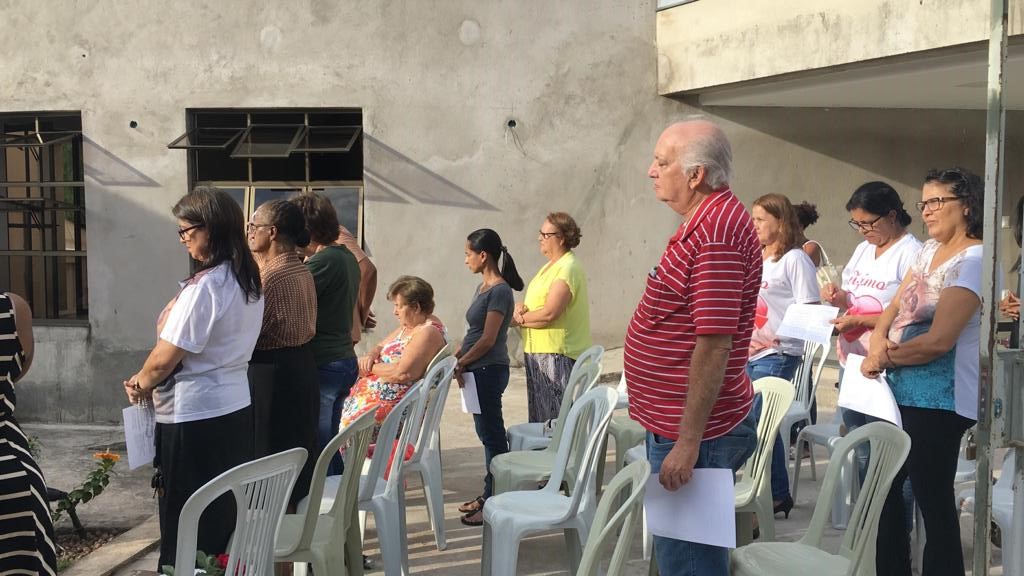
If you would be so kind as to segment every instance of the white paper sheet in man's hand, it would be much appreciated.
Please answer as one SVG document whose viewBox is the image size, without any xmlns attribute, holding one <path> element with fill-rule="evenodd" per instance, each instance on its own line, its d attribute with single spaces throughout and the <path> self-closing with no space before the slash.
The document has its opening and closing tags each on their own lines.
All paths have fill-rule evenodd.
<svg viewBox="0 0 1024 576">
<path fill-rule="evenodd" d="M 647 480 L 644 502 L 648 526 L 652 534 L 664 537 L 722 547 L 735 548 L 736 544 L 734 480 L 732 471 L 727 469 L 702 469 L 693 469 L 693 475 L 688 483 L 675 491 L 668 491 L 660 483 L 658 473 L 652 474 Z"/>
</svg>

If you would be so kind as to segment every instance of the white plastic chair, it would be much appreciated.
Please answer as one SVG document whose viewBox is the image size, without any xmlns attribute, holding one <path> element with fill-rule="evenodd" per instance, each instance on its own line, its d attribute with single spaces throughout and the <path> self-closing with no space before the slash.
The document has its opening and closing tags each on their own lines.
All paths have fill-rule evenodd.
<svg viewBox="0 0 1024 576">
<path fill-rule="evenodd" d="M 488 499 L 483 508 L 484 520 L 482 574 L 515 575 L 520 540 L 530 533 L 547 530 L 563 529 L 569 554 L 571 574 L 576 568 L 594 516 L 596 497 L 594 487 L 597 460 L 600 456 L 600 448 L 618 393 L 610 387 L 600 387 L 589 392 L 573 403 L 565 422 L 563 436 L 566 440 L 559 443 L 555 464 L 545 487 L 539 490 L 516 491 L 499 494 Z M 576 484 L 567 497 L 560 492 L 560 486 L 571 468 L 576 470 Z"/>
<path fill-rule="evenodd" d="M 888 423 L 874 422 L 861 427 L 844 437 L 837 445 L 830 461 L 808 530 L 798 542 L 758 542 L 736 549 L 731 556 L 731 574 L 735 576 L 814 575 L 831 575 L 866 576 L 875 574 L 875 552 L 878 524 L 883 505 L 893 480 L 909 453 L 911 440 L 905 432 Z M 871 453 L 865 480 L 853 510 L 850 522 L 836 555 L 821 549 L 822 537 L 830 512 L 832 496 L 837 487 L 840 471 L 852 450 L 861 442 L 869 442 Z"/>
<path fill-rule="evenodd" d="M 627 450 L 644 442 L 646 431 L 640 424 L 630 418 L 628 413 L 614 414 L 608 428 L 608 435 L 614 439 L 615 445 L 615 467 L 616 473 L 625 466 L 625 456 Z M 628 393 L 625 383 L 625 376 L 623 372 L 618 389 L 619 395 L 619 401 L 616 407 L 616 411 L 628 409 Z M 599 479 L 603 470 L 603 465 L 599 470 Z"/>
<path fill-rule="evenodd" d="M 824 446 L 830 458 L 835 446 L 841 438 L 840 429 L 842 422 L 841 408 L 837 408 L 833 420 L 828 423 L 811 424 L 802 428 L 798 434 L 794 446 L 798 455 L 806 444 L 809 454 L 809 463 L 812 481 L 817 479 L 814 445 Z M 837 490 L 833 504 L 831 518 L 831 525 L 838 530 L 846 529 L 858 485 L 856 456 L 852 454 L 840 476 L 841 489 Z M 790 476 L 792 499 L 796 501 L 803 458 L 798 456 L 792 463 L 793 470 Z"/>
<path fill-rule="evenodd" d="M 414 451 L 411 457 L 406 461 L 404 469 L 406 473 L 418 472 L 421 480 L 429 518 L 435 537 L 435 542 L 438 550 L 443 550 L 447 547 L 444 523 L 443 484 L 440 443 L 440 426 L 446 400 L 452 380 L 457 360 L 452 355 L 438 361 L 427 373 L 424 383 L 427 400 L 421 427 L 414 428 L 410 444 L 414 446 Z"/>
<path fill-rule="evenodd" d="M 625 572 L 625 564 L 629 555 L 637 525 L 643 514 L 643 499 L 646 482 L 650 474 L 650 466 L 645 460 L 634 463 L 618 472 L 608 484 L 598 505 L 587 541 L 583 551 L 577 576 L 622 576 Z M 604 549 L 613 537 L 615 542 L 606 572 L 601 572 L 600 562 Z"/>
<path fill-rule="evenodd" d="M 780 433 L 783 441 L 784 451 L 784 457 L 788 457 L 790 449 L 790 431 L 794 425 L 803 422 L 810 426 L 811 422 L 810 411 L 828 354 L 829 350 L 817 342 L 806 341 L 804 348 L 804 354 L 793 380 L 793 384 L 796 389 L 796 395 L 790 407 L 784 416 L 780 425 Z"/>
<path fill-rule="evenodd" d="M 348 530 L 348 550 L 361 549 L 366 513 L 371 512 L 374 516 L 385 573 L 389 575 L 408 574 L 408 553 L 406 543 L 405 509 L 403 483 L 404 455 L 414 428 L 405 423 L 421 421 L 426 399 L 426 390 L 421 379 L 411 387 L 383 421 L 372 457 L 364 464 L 360 482 L 358 503 L 360 531 Z M 320 506 L 321 515 L 333 507 L 333 498 L 342 477 L 330 475 L 326 480 Z M 386 470 L 388 478 L 384 478 Z"/>
<path fill-rule="evenodd" d="M 514 451 L 495 456 L 491 461 L 490 470 L 493 476 L 494 493 L 498 494 L 517 489 L 524 483 L 536 483 L 545 480 L 550 474 L 555 462 L 558 447 L 565 437 L 563 432 L 565 417 L 555 423 L 550 443 L 542 449 Z M 589 366 L 574 374 L 581 384 L 597 382 L 599 365 L 591 362 Z M 571 469 L 565 478 L 571 485 L 575 476 L 574 469 Z M 573 405 L 563 401 L 563 407 L 567 414 Z"/>
<path fill-rule="evenodd" d="M 304 448 L 295 448 L 234 467 L 211 480 L 191 495 L 184 505 L 179 517 L 175 562 L 175 574 L 192 574 L 195 570 L 198 525 L 201 514 L 212 502 L 226 492 L 231 492 L 236 504 L 235 528 L 228 550 L 227 574 L 245 574 L 249 576 L 271 576 L 274 572 L 274 551 L 278 530 L 298 474 L 306 458 L 307 452 Z"/>
<path fill-rule="evenodd" d="M 762 394 L 762 406 L 757 428 L 757 443 L 754 452 L 744 465 L 742 478 L 735 486 L 735 513 L 756 513 L 762 541 L 775 541 L 774 512 L 769 471 L 776 437 L 783 417 L 793 401 L 795 391 L 791 383 L 783 379 L 774 377 L 763 377 L 753 383 L 754 392 Z M 750 541 L 752 534 L 746 533 L 744 541 Z"/>
<path fill-rule="evenodd" d="M 589 391 L 597 382 L 597 378 L 590 380 L 581 378 L 580 374 L 591 369 L 596 364 L 595 374 L 600 375 L 602 358 L 604 353 L 604 348 L 594 344 L 577 357 L 563 393 L 563 401 L 560 407 L 558 418 L 564 418 L 573 401 Z M 507 433 L 510 447 L 510 451 L 535 450 L 547 447 L 551 442 L 552 437 L 544 435 L 544 422 L 514 424 L 509 427 Z M 565 399 L 570 399 L 567 407 Z"/>
<path fill-rule="evenodd" d="M 274 555 L 277 562 L 294 562 L 294 576 L 305 576 L 307 563 L 312 564 L 316 576 L 347 576 L 346 551 L 350 562 L 361 562 L 361 546 L 355 550 L 346 550 L 348 531 L 354 528 L 360 476 L 356 474 L 342 474 L 339 482 L 333 483 L 335 489 L 330 495 L 332 503 L 326 513 L 308 505 L 310 501 L 320 502 L 323 496 L 328 466 L 334 455 L 343 447 L 345 470 L 357 471 L 363 468 L 374 426 L 376 406 L 339 432 L 324 448 L 316 463 L 308 496 L 297 503 L 297 514 L 287 514 L 282 522 Z"/>
<path fill-rule="evenodd" d="M 1015 569 L 1021 558 L 1021 536 L 1014 533 L 1012 520 L 1014 511 L 1013 477 L 1015 473 L 1016 449 L 1010 449 L 1003 460 L 1000 476 L 992 487 L 990 494 L 993 522 L 999 527 L 1001 534 L 1003 574 L 1016 574 Z M 973 514 L 975 501 L 974 487 L 959 493 L 958 500 L 961 510 Z"/>
</svg>

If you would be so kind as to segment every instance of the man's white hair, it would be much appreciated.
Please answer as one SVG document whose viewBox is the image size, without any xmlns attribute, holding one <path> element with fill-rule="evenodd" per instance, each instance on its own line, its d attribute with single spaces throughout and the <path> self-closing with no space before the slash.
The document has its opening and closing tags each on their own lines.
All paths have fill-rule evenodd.
<svg viewBox="0 0 1024 576">
<path fill-rule="evenodd" d="M 688 141 L 680 152 L 679 164 L 685 175 L 689 174 L 698 167 L 703 167 L 705 172 L 705 182 L 713 189 L 719 189 L 727 186 L 732 178 L 732 153 L 730 144 L 721 128 L 707 117 L 699 115 L 694 115 L 686 118 L 679 124 L 700 123 L 709 124 L 713 129 L 707 133 L 697 136 Z"/>
</svg>

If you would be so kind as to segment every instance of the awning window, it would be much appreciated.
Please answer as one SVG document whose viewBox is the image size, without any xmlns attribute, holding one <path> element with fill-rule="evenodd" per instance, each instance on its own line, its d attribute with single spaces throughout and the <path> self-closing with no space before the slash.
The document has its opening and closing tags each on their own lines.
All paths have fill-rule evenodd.
<svg viewBox="0 0 1024 576">
<path fill-rule="evenodd" d="M 294 151 L 308 129 L 301 125 L 260 125 L 254 124 L 244 130 L 231 153 L 231 158 L 286 158 Z"/>
<path fill-rule="evenodd" d="M 296 152 L 349 152 L 361 133 L 361 127 L 357 126 L 310 126 L 294 151 Z"/>
<path fill-rule="evenodd" d="M 241 128 L 196 128 L 188 131 L 166 146 L 171 149 L 225 149 L 231 144 L 235 142 L 245 129 Z"/>
</svg>

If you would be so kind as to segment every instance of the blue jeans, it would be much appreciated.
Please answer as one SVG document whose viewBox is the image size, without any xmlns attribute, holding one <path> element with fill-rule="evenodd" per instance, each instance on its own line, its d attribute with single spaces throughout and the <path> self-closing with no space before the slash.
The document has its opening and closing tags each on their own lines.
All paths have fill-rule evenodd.
<svg viewBox="0 0 1024 576">
<path fill-rule="evenodd" d="M 317 367 L 320 381 L 319 391 L 320 401 L 318 431 L 318 443 L 321 451 L 339 431 L 341 413 L 344 402 L 357 378 L 358 374 L 358 362 L 356 357 L 328 362 Z M 328 468 L 328 475 L 340 475 L 343 470 L 343 462 L 340 453 L 334 455 Z"/>
<path fill-rule="evenodd" d="M 718 575 L 725 576 L 729 575 L 729 549 L 707 545 L 654 536 L 654 552 L 659 572 L 663 576 L 713 576 Z M 695 468 L 726 468 L 736 472 L 753 453 L 756 445 L 757 418 L 752 409 L 743 420 L 723 436 L 701 442 Z M 648 432 L 646 437 L 647 455 L 653 475 L 659 474 L 662 463 L 675 444 L 672 440 Z"/>
<path fill-rule="evenodd" d="M 776 353 L 747 363 L 746 370 L 748 375 L 752 381 L 768 376 L 773 376 L 792 381 L 802 359 L 800 357 Z M 786 461 L 788 455 L 784 453 L 783 443 L 780 435 L 775 439 L 771 467 L 771 484 L 773 500 L 780 501 L 790 497 L 789 482 Z M 780 430 L 780 434 L 789 432 Z"/>
<path fill-rule="evenodd" d="M 493 493 L 493 477 L 490 471 L 490 463 L 495 456 L 509 452 L 509 447 L 502 413 L 502 395 L 509 383 L 509 367 L 504 365 L 490 365 L 471 370 L 475 378 L 481 413 L 473 415 L 476 433 L 484 447 L 485 463 L 485 473 L 483 497 L 487 500 Z"/>
</svg>

